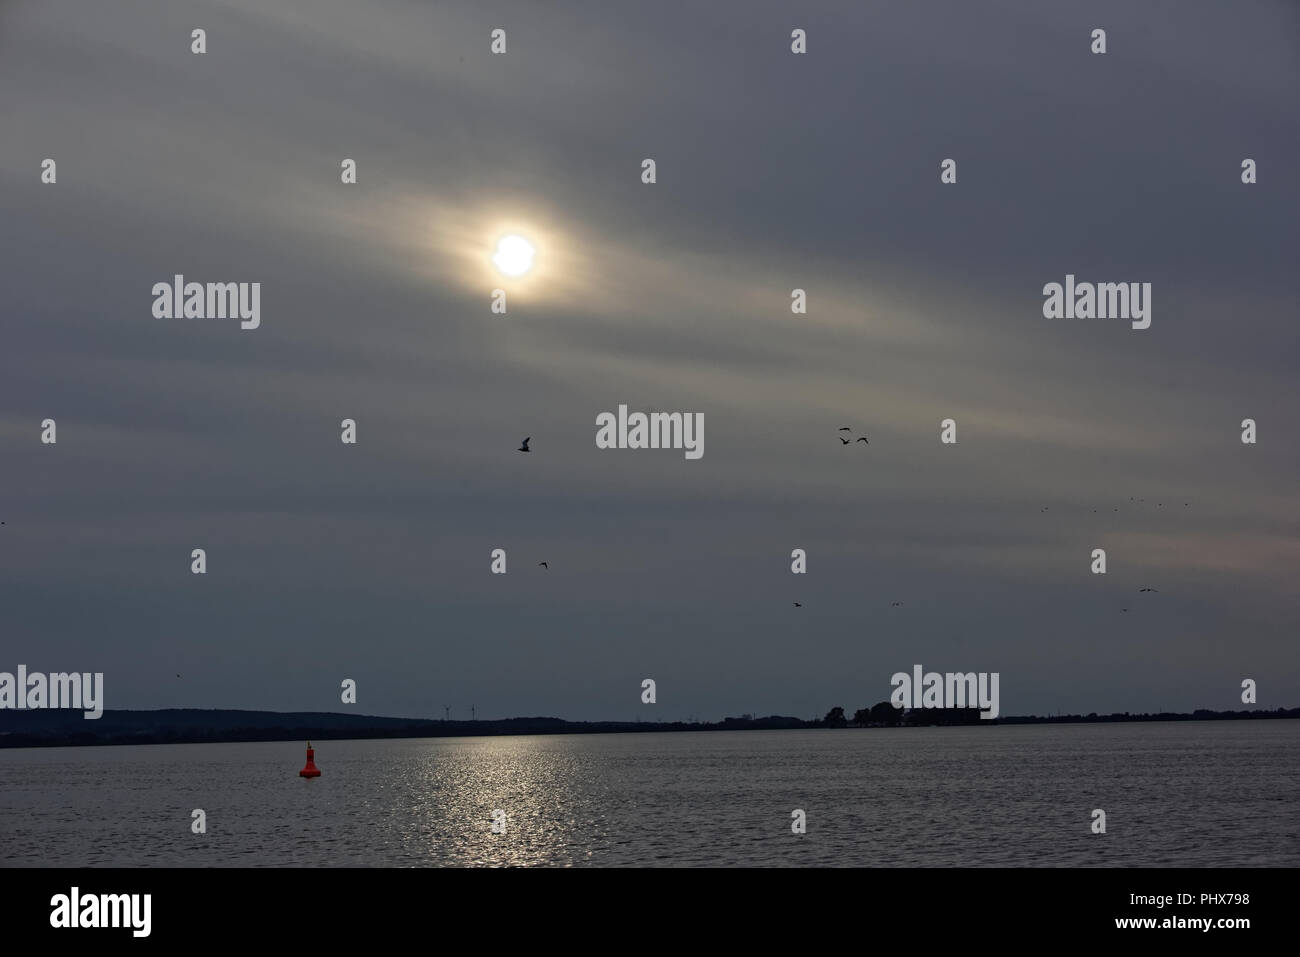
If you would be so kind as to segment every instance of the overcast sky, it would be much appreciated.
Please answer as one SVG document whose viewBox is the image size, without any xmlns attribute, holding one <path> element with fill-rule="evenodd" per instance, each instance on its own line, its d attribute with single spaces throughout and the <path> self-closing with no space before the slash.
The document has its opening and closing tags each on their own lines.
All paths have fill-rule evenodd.
<svg viewBox="0 0 1300 957">
<path fill-rule="evenodd" d="M 1297 301 L 1300 11 L 1291 3 L 535 3 L 10 0 L 0 6 L 0 612 L 0 670 L 104 671 L 106 706 L 341 710 L 339 682 L 358 681 L 357 712 L 409 716 L 528 715 L 645 720 L 856 709 L 888 698 L 894 671 L 999 671 L 1003 714 L 1240 707 L 1241 679 L 1256 678 L 1262 707 L 1300 706 Z M 595 416 L 619 406 L 704 413 L 705 455 L 595 448 Z M 261 282 L 261 324 L 153 318 L 151 286 L 178 273 L 193 281 Z M 1138 332 L 1122 321 L 1043 318 L 1043 285 L 1078 280 L 1152 283 L 1152 327 Z M 490 240 L 505 223 L 538 243 L 536 274 L 513 284 L 492 273 Z M 808 290 L 808 316 L 790 314 L 792 288 Z M 507 289 L 508 315 L 488 311 L 492 287 Z M 939 443 L 939 421 L 957 420 L 957 445 Z M 790 53 L 792 28 L 808 30 L 808 54 Z M 488 571 L 495 547 L 508 550 L 508 575 Z M 1091 550 L 1107 549 L 1108 574 L 1090 574 Z M 807 549 L 808 575 L 789 572 L 794 547 Z M 958 183 L 940 184 L 940 161 L 957 159 Z M 342 418 L 358 421 L 358 444 L 340 443 Z M 40 444 L 43 418 L 57 420 L 58 445 Z M 207 549 L 208 574 L 190 574 L 194 547 Z M 339 182 L 344 157 L 358 161 L 358 184 Z M 1258 445 L 1239 441 L 1245 417 L 1258 420 Z M 639 703 L 645 677 L 657 680 L 658 705 Z M 507 30 L 507 54 L 488 51 L 494 27 Z M 1244 157 L 1258 161 L 1258 184 L 1241 184 Z M 207 30 L 207 54 L 189 52 L 193 28 Z M 57 160 L 57 184 L 40 183 L 43 158 Z M 1107 54 L 1089 52 L 1095 27 L 1107 29 Z M 657 184 L 640 182 L 644 157 L 657 160 Z M 844 424 L 871 444 L 837 442 Z"/>
</svg>

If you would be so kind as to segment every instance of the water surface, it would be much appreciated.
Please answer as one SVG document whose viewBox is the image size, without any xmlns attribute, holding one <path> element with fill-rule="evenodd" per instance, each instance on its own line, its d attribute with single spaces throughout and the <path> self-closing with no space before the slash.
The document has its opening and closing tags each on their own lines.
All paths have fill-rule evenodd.
<svg viewBox="0 0 1300 957">
<path fill-rule="evenodd" d="M 316 742 L 321 779 L 300 780 L 305 742 L 172 745 L 0 750 L 0 859 L 5 865 L 202 866 L 658 865 L 857 866 L 1275 866 L 1300 864 L 1300 721 L 1256 720 L 1135 724 L 568 735 Z M 1107 834 L 1089 833 L 1093 808 L 1106 810 Z M 207 834 L 191 834 L 191 810 L 206 811 Z M 793 809 L 807 812 L 807 834 L 790 833 Z M 507 834 L 491 834 L 492 811 L 507 813 Z"/>
</svg>

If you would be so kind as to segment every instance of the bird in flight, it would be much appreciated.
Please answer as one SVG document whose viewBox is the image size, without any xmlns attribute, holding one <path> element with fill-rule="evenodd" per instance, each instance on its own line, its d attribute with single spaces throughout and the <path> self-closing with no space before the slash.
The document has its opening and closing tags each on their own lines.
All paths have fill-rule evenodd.
<svg viewBox="0 0 1300 957">
<path fill-rule="evenodd" d="M 838 441 L 841 441 L 842 445 L 849 445 L 851 440 L 840 437 Z"/>
<path fill-rule="evenodd" d="M 545 568 L 549 570 L 549 567 L 548 562 L 544 561 L 538 563 L 538 566 Z"/>
<path fill-rule="evenodd" d="M 891 602 L 891 607 L 898 607 L 903 605 L 903 602 L 899 601 L 893 601 L 895 602 Z"/>
<path fill-rule="evenodd" d="M 797 602 L 793 602 L 794 607 L 802 607 L 802 604 L 796 601 Z"/>
<path fill-rule="evenodd" d="M 865 442 L 869 444 L 869 440 L 864 437 L 860 437 L 855 441 L 860 442 Z"/>
<path fill-rule="evenodd" d="M 1121 611 L 1123 612 L 1127 612 L 1130 610 L 1127 608 L 1122 608 Z"/>
<path fill-rule="evenodd" d="M 526 452 L 530 452 L 529 444 L 531 437 L 526 437 L 517 451 Z"/>
<path fill-rule="evenodd" d="M 1146 587 L 1139 590 L 1140 593 L 1149 592 L 1158 593 L 1157 589 Z"/>
<path fill-rule="evenodd" d="M 841 427 L 837 430 L 840 431 L 851 431 L 851 427 Z"/>
</svg>

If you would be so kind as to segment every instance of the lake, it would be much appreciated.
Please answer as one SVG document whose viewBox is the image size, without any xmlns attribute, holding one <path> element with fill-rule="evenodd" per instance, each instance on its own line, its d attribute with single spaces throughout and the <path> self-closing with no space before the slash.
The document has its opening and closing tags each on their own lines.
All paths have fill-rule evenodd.
<svg viewBox="0 0 1300 957">
<path fill-rule="evenodd" d="M 1300 863 L 1300 720 L 1243 720 L 1210 722 L 531 736 L 315 742 L 320 779 L 301 779 L 305 742 L 205 744 L 0 750 L 0 862 L 7 866 L 420 866 L 511 865 L 584 866 L 1295 866 Z M 1106 834 L 1091 834 L 1092 809 L 1106 811 Z M 191 811 L 205 811 L 207 833 L 191 834 Z M 806 811 L 807 834 L 790 832 L 794 809 Z M 506 812 L 506 834 L 490 831 L 496 808 Z"/>
</svg>

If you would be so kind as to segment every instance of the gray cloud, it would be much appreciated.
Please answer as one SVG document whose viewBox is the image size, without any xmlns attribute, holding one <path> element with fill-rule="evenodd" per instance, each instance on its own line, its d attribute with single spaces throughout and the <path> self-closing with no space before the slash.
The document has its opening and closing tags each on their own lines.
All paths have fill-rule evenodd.
<svg viewBox="0 0 1300 957">
<path fill-rule="evenodd" d="M 1264 705 L 1295 705 L 1300 687 L 1294 643 L 1297 553 L 1294 290 L 1298 63 L 1293 7 L 1179 4 L 1177 18 L 1119 3 L 1047 9 L 1033 3 L 896 5 L 882 9 L 746 4 L 428 6 L 332 2 L 90 3 L 49 0 L 0 10 L 0 170 L 6 347 L 0 355 L 0 567 L 11 663 L 106 672 L 110 707 L 336 708 L 338 681 L 357 677 L 364 712 L 423 715 L 477 702 L 480 715 L 632 716 L 642 676 L 659 680 L 663 716 L 817 712 L 883 700 L 891 673 L 912 663 L 1002 672 L 1004 711 L 1232 707 L 1241 676 L 1261 677 Z M 192 279 L 263 282 L 263 328 L 152 319 L 148 288 L 178 272 Z M 594 416 L 619 404 L 705 412 L 706 456 L 596 450 Z M 1041 318 L 1041 286 L 1064 277 L 1153 282 L 1153 327 Z M 512 287 L 509 315 L 489 315 L 485 242 L 505 221 L 527 222 L 542 243 L 538 277 Z M 870 434 L 871 448 L 839 448 L 839 424 Z M 1090 548 L 1108 548 L 1110 575 L 1086 574 Z M 189 549 L 208 548 L 210 575 L 188 575 Z M 789 315 L 791 287 L 809 289 L 810 316 Z M 507 27 L 510 54 L 489 56 L 488 30 Z M 809 29 L 810 55 L 787 53 L 793 25 Z M 959 420 L 959 446 L 939 446 L 938 420 Z M 508 548 L 511 574 L 488 575 L 488 552 Z M 1241 446 L 1237 423 L 1258 418 L 1262 444 Z M 788 574 L 794 546 L 811 552 L 806 580 Z M 939 187 L 938 162 L 958 159 L 959 186 Z M 1093 26 L 1109 29 L 1107 57 L 1086 52 Z M 59 419 L 57 448 L 36 442 L 43 417 Z M 1259 186 L 1238 183 L 1241 157 L 1259 160 Z M 359 160 L 359 185 L 337 184 L 343 156 Z M 337 442 L 342 417 L 359 420 L 357 448 Z M 642 157 L 659 160 L 659 184 L 638 183 Z M 58 186 L 37 181 L 44 156 L 59 160 Z M 189 54 L 192 27 L 208 29 L 209 54 Z"/>
</svg>

